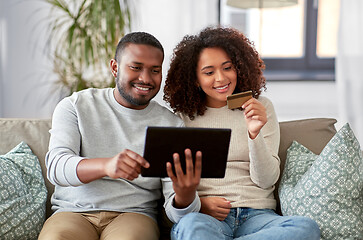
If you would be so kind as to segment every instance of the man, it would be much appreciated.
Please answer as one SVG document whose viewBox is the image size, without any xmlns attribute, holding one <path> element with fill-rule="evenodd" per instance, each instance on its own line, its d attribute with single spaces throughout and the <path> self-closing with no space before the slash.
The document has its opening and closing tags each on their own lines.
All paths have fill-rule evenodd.
<svg viewBox="0 0 363 240">
<path fill-rule="evenodd" d="M 201 152 L 196 153 L 196 161 L 194 169 L 190 150 L 185 150 L 188 171 L 184 174 L 181 169 L 178 154 L 173 154 L 176 176 L 171 169 L 171 164 L 166 165 L 169 178 L 144 178 L 140 176 L 142 167 L 148 168 L 149 164 L 142 156 L 146 126 L 183 126 L 183 122 L 166 108 L 151 100 L 159 91 L 162 78 L 162 66 L 164 51 L 159 41 L 148 33 L 136 32 L 125 35 L 119 42 L 114 59 L 110 63 L 111 71 L 116 80 L 116 89 L 87 89 L 64 99 L 57 105 L 53 115 L 50 143 L 46 159 L 48 178 L 56 186 L 52 199 L 52 209 L 56 212 L 46 221 L 38 239 L 88 239 L 158 239 L 159 232 L 156 222 L 157 202 L 161 197 L 161 189 L 163 189 L 165 200 L 164 206 L 167 214 L 171 221 L 176 222 L 185 214 L 200 209 L 200 201 L 196 193 L 196 189 L 199 183 L 201 171 Z"/>
</svg>

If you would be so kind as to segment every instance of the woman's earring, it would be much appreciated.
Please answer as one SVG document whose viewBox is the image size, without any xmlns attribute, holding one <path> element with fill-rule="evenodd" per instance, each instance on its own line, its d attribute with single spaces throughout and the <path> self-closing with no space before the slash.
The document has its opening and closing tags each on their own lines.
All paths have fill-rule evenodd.
<svg viewBox="0 0 363 240">
<path fill-rule="evenodd" d="M 202 90 L 202 89 L 199 85 L 198 87 L 198 91 L 201 92 Z"/>
</svg>

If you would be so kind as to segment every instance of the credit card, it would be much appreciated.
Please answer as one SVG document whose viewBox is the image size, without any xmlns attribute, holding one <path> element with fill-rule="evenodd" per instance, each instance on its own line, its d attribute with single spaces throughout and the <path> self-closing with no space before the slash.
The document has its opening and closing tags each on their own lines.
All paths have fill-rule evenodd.
<svg viewBox="0 0 363 240">
<path fill-rule="evenodd" d="M 251 98 L 252 98 L 252 91 L 246 91 L 244 92 L 235 94 L 228 96 L 227 97 L 227 104 L 229 109 L 233 109 L 241 107 L 243 104 Z"/>
</svg>

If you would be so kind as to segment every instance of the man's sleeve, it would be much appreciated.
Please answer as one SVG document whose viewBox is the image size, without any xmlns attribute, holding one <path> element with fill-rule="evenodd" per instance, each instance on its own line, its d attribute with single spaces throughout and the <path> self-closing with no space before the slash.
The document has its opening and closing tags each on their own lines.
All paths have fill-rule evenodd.
<svg viewBox="0 0 363 240">
<path fill-rule="evenodd" d="M 52 127 L 50 131 L 51 136 L 48 150 L 45 161 L 47 169 L 48 180 L 55 185 L 68 186 L 77 186 L 83 184 L 79 179 L 76 172 L 77 165 L 84 158 L 79 156 L 81 142 L 81 138 L 78 125 L 77 116 L 73 103 L 68 98 L 64 98 L 56 107 L 52 118 Z"/>
</svg>

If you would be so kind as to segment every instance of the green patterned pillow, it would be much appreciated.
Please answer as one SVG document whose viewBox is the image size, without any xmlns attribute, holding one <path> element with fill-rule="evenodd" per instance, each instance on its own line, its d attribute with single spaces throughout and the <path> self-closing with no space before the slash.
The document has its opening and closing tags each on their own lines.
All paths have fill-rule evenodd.
<svg viewBox="0 0 363 240">
<path fill-rule="evenodd" d="M 339 239 L 363 239 L 363 158 L 360 146 L 349 125 L 348 123 L 341 128 L 325 147 L 320 155 L 316 155 L 300 144 L 294 141 L 288 150 L 286 163 L 279 189 L 279 195 L 281 203 L 282 215 L 300 215 L 307 216 L 315 220 L 319 224 L 321 231 L 321 238 L 326 240 Z"/>
<path fill-rule="evenodd" d="M 27 239 L 37 239 L 39 233 L 45 220 L 45 209 L 47 192 L 38 159 L 32 152 L 26 143 L 22 142 L 6 154 L 0 156 L 0 239 L 12 239 L 16 240 Z"/>
</svg>

